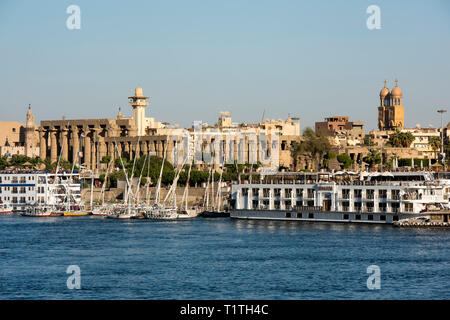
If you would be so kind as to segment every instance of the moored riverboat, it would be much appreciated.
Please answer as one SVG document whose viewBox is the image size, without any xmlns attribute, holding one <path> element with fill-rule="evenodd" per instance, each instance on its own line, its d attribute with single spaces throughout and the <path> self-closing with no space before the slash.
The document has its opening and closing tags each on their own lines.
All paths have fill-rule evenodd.
<svg viewBox="0 0 450 320">
<path fill-rule="evenodd" d="M 322 222 L 362 223 L 375 224 L 392 224 L 398 221 L 427 215 L 430 210 L 445 210 L 449 209 L 450 180 L 437 176 L 430 172 L 376 172 L 372 173 L 310 173 L 280 174 L 267 177 L 260 183 L 232 185 L 232 201 L 233 207 L 230 216 L 237 219 L 276 220 Z"/>
</svg>

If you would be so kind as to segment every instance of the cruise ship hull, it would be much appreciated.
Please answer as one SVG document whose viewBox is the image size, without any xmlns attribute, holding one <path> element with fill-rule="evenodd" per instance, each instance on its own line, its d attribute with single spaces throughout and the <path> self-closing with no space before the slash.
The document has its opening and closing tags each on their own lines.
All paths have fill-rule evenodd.
<svg viewBox="0 0 450 320">
<path fill-rule="evenodd" d="M 231 211 L 230 216 L 231 218 L 240 219 L 265 220 L 297 221 L 314 222 L 350 223 L 384 224 L 393 224 L 393 222 L 409 218 L 413 216 L 417 217 L 417 214 L 404 214 L 382 213 L 369 212 L 365 213 L 350 212 L 314 211 L 305 211 L 301 212 L 281 210 L 253 210 L 237 209 Z"/>
</svg>

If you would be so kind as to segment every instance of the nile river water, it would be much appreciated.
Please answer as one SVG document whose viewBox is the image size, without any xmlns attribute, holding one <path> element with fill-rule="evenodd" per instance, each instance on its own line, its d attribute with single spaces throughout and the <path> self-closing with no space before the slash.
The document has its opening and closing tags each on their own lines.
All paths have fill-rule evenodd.
<svg viewBox="0 0 450 320">
<path fill-rule="evenodd" d="M 389 226 L 383 226 L 265 221 L 243 221 L 228 219 L 212 219 L 198 218 L 193 220 L 160 222 L 141 220 L 115 220 L 92 216 L 79 217 L 29 218 L 18 216 L 0 216 L 0 299 L 450 299 L 450 232 L 446 230 L 395 229 Z M 369 290 L 366 283 L 369 275 L 366 268 L 375 264 L 381 269 L 380 289 Z M 76 265 L 80 268 L 81 289 L 67 289 L 68 265 Z"/>
</svg>

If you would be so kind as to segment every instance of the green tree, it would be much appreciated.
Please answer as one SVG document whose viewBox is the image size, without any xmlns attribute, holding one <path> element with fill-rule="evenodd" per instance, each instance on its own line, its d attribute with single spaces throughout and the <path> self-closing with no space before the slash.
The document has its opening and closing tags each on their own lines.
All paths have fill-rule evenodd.
<svg viewBox="0 0 450 320">
<path fill-rule="evenodd" d="M 102 163 L 109 163 L 111 160 L 111 156 L 103 156 L 101 160 Z"/>
<path fill-rule="evenodd" d="M 372 167 L 376 164 L 380 164 L 381 162 L 381 154 L 376 150 L 371 150 L 367 156 L 363 158 L 363 161 L 369 164 L 370 167 Z"/>
<path fill-rule="evenodd" d="M 432 148 L 435 153 L 435 157 L 437 160 L 438 151 L 440 150 L 441 146 L 441 139 L 439 137 L 435 136 L 434 136 L 429 139 L 429 144 L 431 148 Z"/>
<path fill-rule="evenodd" d="M 303 135 L 304 142 L 297 143 L 293 143 L 291 150 L 291 155 L 296 158 L 299 154 L 309 154 L 314 161 L 315 170 L 319 169 L 320 165 L 324 163 L 325 156 L 330 152 L 331 146 L 327 137 L 325 136 L 317 136 L 314 131 L 314 130 L 308 127 L 304 130 Z"/>
<path fill-rule="evenodd" d="M 337 156 L 337 158 L 338 162 L 342 164 L 344 168 L 345 169 L 349 168 L 352 164 L 353 162 L 351 158 L 348 154 L 341 154 Z"/>
<path fill-rule="evenodd" d="M 390 135 L 388 143 L 393 147 L 402 148 L 408 148 L 414 140 L 415 139 L 411 132 L 402 132 L 398 130 L 397 130 L 392 134 Z"/>
<path fill-rule="evenodd" d="M 3 170 L 7 168 L 9 164 L 8 165 L 8 161 L 6 157 L 5 156 L 1 156 L 0 159 L 0 170 Z"/>
</svg>

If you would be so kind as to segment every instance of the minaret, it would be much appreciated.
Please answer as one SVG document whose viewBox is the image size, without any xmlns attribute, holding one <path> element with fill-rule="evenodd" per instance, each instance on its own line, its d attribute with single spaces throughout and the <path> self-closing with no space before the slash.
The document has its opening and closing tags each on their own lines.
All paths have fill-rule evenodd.
<svg viewBox="0 0 450 320">
<path fill-rule="evenodd" d="M 143 90 L 138 86 L 135 90 L 135 95 L 129 97 L 129 103 L 133 108 L 133 118 L 135 121 L 138 136 L 142 136 L 145 135 L 145 109 L 149 102 L 147 102 L 149 97 L 143 95 Z"/>
<path fill-rule="evenodd" d="M 31 111 L 31 104 L 29 104 L 28 110 L 26 116 L 25 137 L 25 144 L 24 142 L 25 150 L 25 155 L 28 157 L 34 157 L 33 150 L 34 146 L 35 148 L 34 133 L 35 129 L 34 116 Z"/>
</svg>

